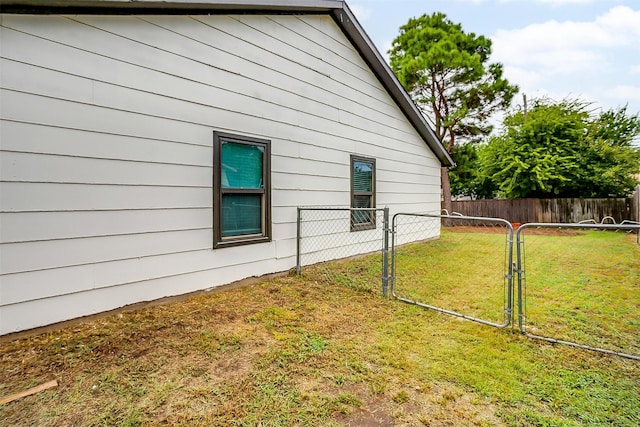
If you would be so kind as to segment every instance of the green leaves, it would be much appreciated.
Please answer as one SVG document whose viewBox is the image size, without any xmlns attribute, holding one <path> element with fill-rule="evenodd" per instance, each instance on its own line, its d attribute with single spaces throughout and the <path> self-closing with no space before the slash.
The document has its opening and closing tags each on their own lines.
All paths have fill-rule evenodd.
<svg viewBox="0 0 640 427">
<path fill-rule="evenodd" d="M 579 100 L 566 100 L 555 102 L 545 99 L 533 101 L 533 107 L 526 115 L 521 111 L 517 111 L 506 117 L 502 133 L 490 139 L 488 144 L 479 151 L 480 180 L 490 181 L 496 190 L 492 196 L 509 198 L 544 197 L 626 197 L 637 184 L 633 176 L 640 171 L 640 149 L 633 147 L 632 142 L 640 133 L 640 118 L 627 115 L 626 108 L 601 113 L 594 117 L 589 114 L 587 103 Z"/>
</svg>

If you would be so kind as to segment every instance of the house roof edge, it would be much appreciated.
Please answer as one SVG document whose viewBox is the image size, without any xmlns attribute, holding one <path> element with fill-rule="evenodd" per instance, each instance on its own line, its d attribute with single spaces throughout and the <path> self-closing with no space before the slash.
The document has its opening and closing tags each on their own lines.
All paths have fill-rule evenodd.
<svg viewBox="0 0 640 427">
<path fill-rule="evenodd" d="M 194 9 L 200 9 L 223 10 L 227 9 L 240 10 L 274 10 L 321 11 L 326 11 L 343 6 L 344 0 L 45 0 L 0 0 L 0 5 L 14 9 L 19 8 L 37 10 L 68 8 L 120 9 L 177 9 L 185 10 Z"/>
</svg>

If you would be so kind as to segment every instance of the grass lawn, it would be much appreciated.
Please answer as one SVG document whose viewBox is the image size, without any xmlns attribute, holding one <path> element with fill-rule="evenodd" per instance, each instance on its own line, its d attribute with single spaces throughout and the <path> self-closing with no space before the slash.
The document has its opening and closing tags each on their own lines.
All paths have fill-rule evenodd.
<svg viewBox="0 0 640 427">
<path fill-rule="evenodd" d="M 640 426 L 640 362 L 530 339 L 511 329 L 500 330 L 380 297 L 380 255 L 304 268 L 302 276 L 284 276 L 246 287 L 214 293 L 182 302 L 112 315 L 54 332 L 0 344 L 0 397 L 56 379 L 58 387 L 0 406 L 0 425 L 58 426 L 62 425 L 345 426 L 458 426 L 463 425 L 566 426 L 593 425 Z M 585 327 L 584 336 L 609 334 L 608 341 L 637 348 L 640 334 L 640 250 L 632 235 L 612 234 L 585 234 L 583 245 L 570 238 L 549 236 L 530 245 L 527 285 L 531 306 L 527 313 L 528 326 L 561 335 Z M 401 258 L 402 292 L 438 299 L 438 303 L 493 316 L 495 303 L 502 304 L 502 273 L 498 272 L 497 297 L 475 298 L 493 281 L 493 269 L 485 275 L 478 259 L 488 245 L 502 246 L 492 234 L 444 232 L 441 240 L 402 248 L 412 255 Z M 427 277 L 428 269 L 446 275 L 460 266 L 469 267 L 461 270 L 455 286 L 431 293 L 422 289 L 439 280 Z M 585 244 L 617 252 L 593 269 L 594 258 L 583 255 Z M 608 313 L 602 327 L 573 319 L 572 313 L 594 314 Z M 546 243 L 563 257 L 547 255 Z M 563 275 L 574 278 L 579 271 L 579 280 L 560 280 Z M 438 269 L 424 267 L 442 264 Z"/>
</svg>

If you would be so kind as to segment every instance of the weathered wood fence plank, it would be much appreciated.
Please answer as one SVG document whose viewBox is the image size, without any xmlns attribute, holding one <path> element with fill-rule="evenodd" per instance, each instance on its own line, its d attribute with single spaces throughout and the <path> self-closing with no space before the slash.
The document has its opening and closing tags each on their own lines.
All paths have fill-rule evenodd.
<svg viewBox="0 0 640 427">
<path fill-rule="evenodd" d="M 632 198 L 631 208 L 632 206 L 633 219 L 638 222 L 640 222 L 640 186 L 639 184 Z"/>
<path fill-rule="evenodd" d="M 586 220 L 595 220 L 596 222 L 609 221 L 609 216 L 617 223 L 627 220 L 638 220 L 640 213 L 640 190 L 637 190 L 633 198 L 589 199 L 548 199 L 486 200 L 453 201 L 453 211 L 470 216 L 502 218 L 514 223 L 529 223 L 533 222 L 548 223 L 575 223 Z"/>
</svg>

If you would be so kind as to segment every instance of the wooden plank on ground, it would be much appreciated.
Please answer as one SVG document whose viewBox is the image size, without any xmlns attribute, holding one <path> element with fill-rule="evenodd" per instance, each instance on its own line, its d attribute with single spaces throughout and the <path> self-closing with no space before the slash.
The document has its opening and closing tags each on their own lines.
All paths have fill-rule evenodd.
<svg viewBox="0 0 640 427">
<path fill-rule="evenodd" d="M 21 392 L 6 396 L 0 398 L 0 405 L 5 404 L 24 397 L 35 394 L 44 390 L 58 386 L 57 380 L 53 380 L 40 385 Z"/>
</svg>

